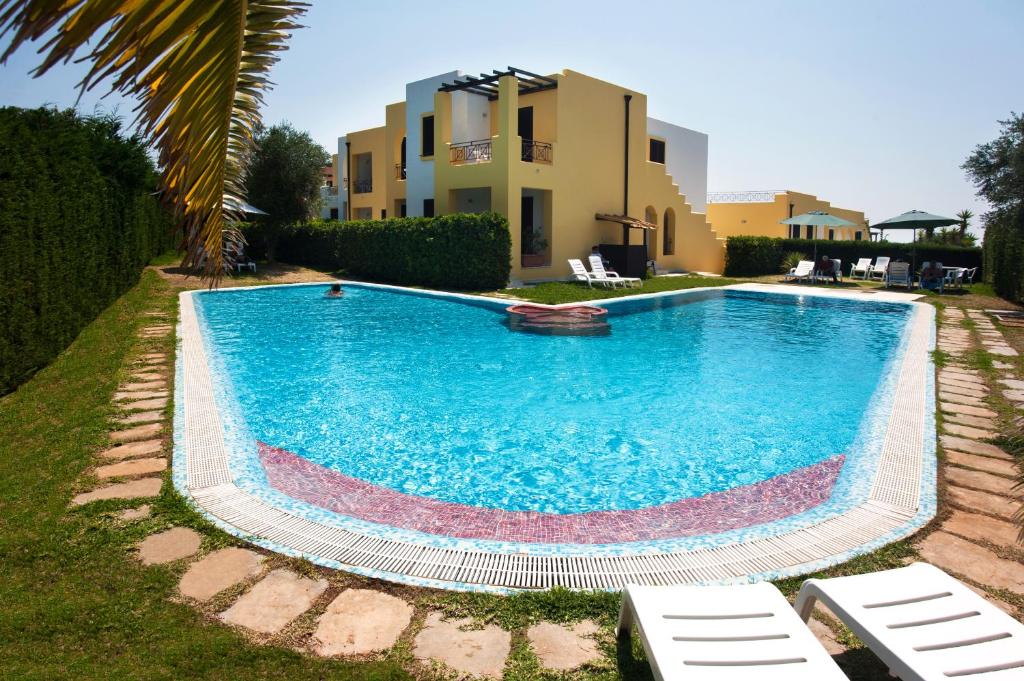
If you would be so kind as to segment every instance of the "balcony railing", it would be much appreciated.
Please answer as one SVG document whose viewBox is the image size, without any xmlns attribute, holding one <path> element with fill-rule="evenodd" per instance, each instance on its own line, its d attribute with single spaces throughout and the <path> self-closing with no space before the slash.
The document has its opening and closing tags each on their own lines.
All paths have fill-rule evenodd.
<svg viewBox="0 0 1024 681">
<path fill-rule="evenodd" d="M 450 161 L 452 164 L 463 163 L 469 163 L 490 162 L 492 159 L 492 141 L 488 139 L 454 144 L 450 144 Z"/>
<path fill-rule="evenodd" d="M 716 192 L 708 193 L 706 197 L 707 203 L 748 203 L 773 202 L 776 196 L 787 192 L 784 190 L 755 190 L 751 191 Z"/>
<path fill-rule="evenodd" d="M 338 187 L 334 186 L 325 186 L 327 185 L 321 187 L 321 195 L 327 197 L 337 196 L 339 191 Z"/>
<path fill-rule="evenodd" d="M 399 164 L 395 164 L 396 179 L 403 180 L 407 179 L 407 168 Z"/>
<path fill-rule="evenodd" d="M 353 192 L 357 194 L 369 193 L 373 192 L 372 179 L 356 179 L 353 184 Z"/>
<path fill-rule="evenodd" d="M 521 161 L 530 162 L 552 163 L 553 148 L 552 144 L 528 139 L 522 139 Z"/>
</svg>

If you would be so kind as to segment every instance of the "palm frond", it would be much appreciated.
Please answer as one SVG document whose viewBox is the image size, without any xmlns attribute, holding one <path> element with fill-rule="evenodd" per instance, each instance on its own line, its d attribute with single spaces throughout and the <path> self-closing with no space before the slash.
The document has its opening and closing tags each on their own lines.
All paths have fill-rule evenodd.
<svg viewBox="0 0 1024 681">
<path fill-rule="evenodd" d="M 215 283 L 223 271 L 224 240 L 241 240 L 233 225 L 242 218 L 240 206 L 244 201 L 243 180 L 265 91 L 269 88 L 268 71 L 276 63 L 307 4 L 290 0 L 0 0 L 0 40 L 13 33 L 0 64 L 23 44 L 53 34 L 39 51 L 45 55 L 33 74 L 39 76 L 57 64 L 69 62 L 96 34 L 101 36 L 82 58 L 92 65 L 79 87 L 83 92 L 109 80 L 112 90 L 139 99 L 137 125 L 159 151 L 164 200 L 172 207 L 184 232 L 184 267 L 200 268 Z"/>
</svg>

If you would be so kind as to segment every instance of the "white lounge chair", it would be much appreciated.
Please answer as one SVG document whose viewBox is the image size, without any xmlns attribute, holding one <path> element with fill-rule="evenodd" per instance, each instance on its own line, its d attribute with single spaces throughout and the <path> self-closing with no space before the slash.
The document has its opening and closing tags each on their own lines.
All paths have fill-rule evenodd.
<svg viewBox="0 0 1024 681">
<path fill-rule="evenodd" d="M 808 619 L 816 601 L 820 600 L 890 668 L 890 673 L 904 681 L 928 681 L 963 677 L 979 681 L 992 681 L 1024 678 L 1024 626 L 938 568 L 925 563 L 915 563 L 907 567 L 867 574 L 827 579 L 810 579 L 804 582 L 795 605 L 804 621 Z"/>
<path fill-rule="evenodd" d="M 783 276 L 785 280 L 793 280 L 798 281 L 806 279 L 809 280 L 813 280 L 814 275 L 815 261 L 799 261 L 798 265 Z"/>
<path fill-rule="evenodd" d="M 627 286 L 641 286 L 643 281 L 639 278 L 629 277 L 620 277 L 617 272 L 605 269 L 600 255 L 591 255 L 589 258 L 591 269 L 594 275 L 600 278 L 605 278 L 622 283 L 624 287 Z"/>
<path fill-rule="evenodd" d="M 859 258 L 856 264 L 851 264 L 851 268 L 849 276 L 852 279 L 856 278 L 867 279 L 871 270 L 871 258 Z"/>
<path fill-rule="evenodd" d="M 821 279 L 826 280 L 832 280 L 834 273 L 835 281 L 842 282 L 842 261 L 838 259 L 829 259 L 832 266 L 832 272 L 827 272 L 820 270 L 815 273 L 815 280 Z"/>
<path fill-rule="evenodd" d="M 913 275 L 910 269 L 909 263 L 899 262 L 894 262 L 889 264 L 884 280 L 884 286 L 887 288 L 893 286 L 903 286 L 912 290 L 914 286 Z"/>
<path fill-rule="evenodd" d="M 581 281 L 585 281 L 591 288 L 595 282 L 607 287 L 615 287 L 619 282 L 605 277 L 603 278 L 599 277 L 587 270 L 581 259 L 567 259 L 572 271 L 572 276 L 574 280 Z"/>
<path fill-rule="evenodd" d="M 891 258 L 882 256 L 884 257 L 876 257 L 875 261 L 870 270 L 868 276 L 869 279 L 873 279 L 884 280 Z"/>
<path fill-rule="evenodd" d="M 805 679 L 817 681 L 842 680 L 846 677 L 776 587 L 765 582 L 730 586 L 627 586 L 624 592 L 617 631 L 620 638 L 629 637 L 635 624 L 656 680 L 775 681 L 797 681 Z"/>
</svg>

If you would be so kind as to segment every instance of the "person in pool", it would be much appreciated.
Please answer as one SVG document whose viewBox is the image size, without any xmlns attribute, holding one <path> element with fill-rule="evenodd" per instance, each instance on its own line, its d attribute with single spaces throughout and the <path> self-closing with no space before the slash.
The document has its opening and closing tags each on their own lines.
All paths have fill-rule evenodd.
<svg viewBox="0 0 1024 681">
<path fill-rule="evenodd" d="M 336 283 L 331 285 L 330 289 L 326 292 L 325 297 L 332 298 L 336 298 L 343 297 L 344 293 L 342 290 L 341 284 Z"/>
</svg>

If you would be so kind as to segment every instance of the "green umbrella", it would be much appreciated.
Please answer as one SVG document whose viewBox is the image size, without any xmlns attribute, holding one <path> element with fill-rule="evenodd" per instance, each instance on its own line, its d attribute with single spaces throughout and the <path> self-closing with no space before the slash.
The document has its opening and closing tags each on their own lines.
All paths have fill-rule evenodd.
<svg viewBox="0 0 1024 681">
<path fill-rule="evenodd" d="M 855 223 L 846 220 L 823 211 L 813 211 L 780 221 L 781 224 L 794 225 L 833 226 L 855 226 Z M 817 244 L 815 239 L 814 250 L 814 259 L 817 263 Z"/>
<path fill-rule="evenodd" d="M 883 236 L 886 229 L 914 229 L 912 252 L 912 269 L 916 269 L 916 230 L 923 229 L 931 231 L 938 227 L 949 226 L 961 222 L 957 219 L 940 216 L 917 210 L 912 210 L 878 223 L 872 226 L 880 230 L 880 240 Z"/>
</svg>

